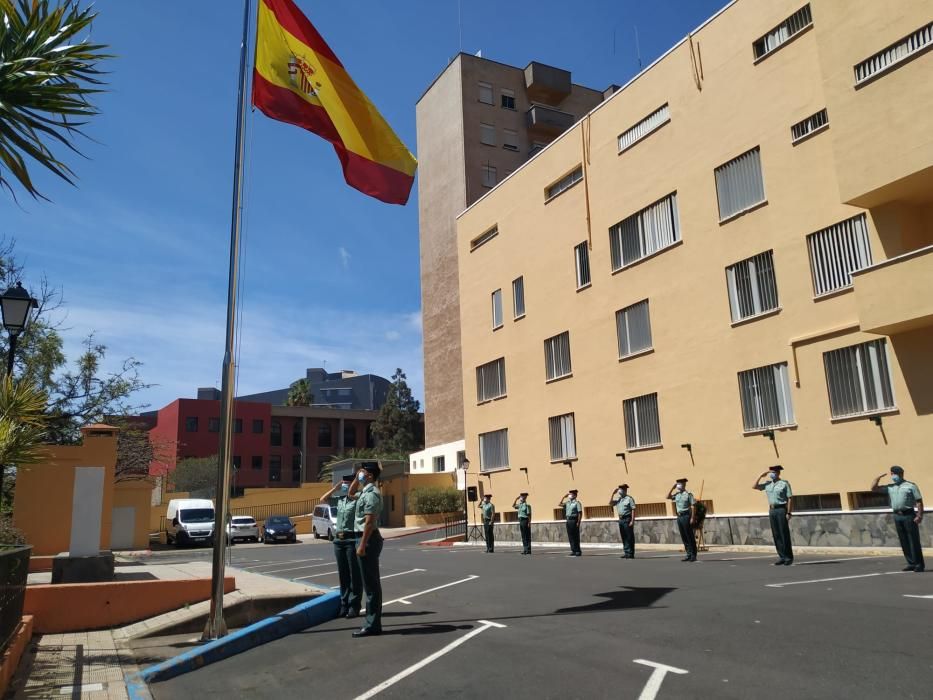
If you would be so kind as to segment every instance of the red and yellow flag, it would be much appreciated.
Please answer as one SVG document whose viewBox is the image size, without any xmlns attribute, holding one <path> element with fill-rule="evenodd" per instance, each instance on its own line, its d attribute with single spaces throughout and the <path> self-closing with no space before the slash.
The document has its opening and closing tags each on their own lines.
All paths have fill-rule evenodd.
<svg viewBox="0 0 933 700">
<path fill-rule="evenodd" d="M 357 86 L 326 42 L 291 0 L 259 0 L 258 9 L 256 51 L 253 79 L 252 102 L 268 117 L 301 127 L 322 137 L 332 144 L 341 162 L 347 184 L 386 203 L 405 204 L 409 196 L 418 163 L 367 97 Z"/>
</svg>

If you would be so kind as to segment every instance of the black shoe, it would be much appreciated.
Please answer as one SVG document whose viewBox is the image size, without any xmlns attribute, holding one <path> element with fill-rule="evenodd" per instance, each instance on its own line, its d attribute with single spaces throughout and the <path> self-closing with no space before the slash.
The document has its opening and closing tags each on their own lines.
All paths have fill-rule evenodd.
<svg viewBox="0 0 933 700">
<path fill-rule="evenodd" d="M 689 556 L 687 556 L 681 559 L 682 562 L 688 562 L 692 561 L 692 558 Z"/>
<path fill-rule="evenodd" d="M 915 571 L 915 566 L 913 565 L 907 565 L 901 570 L 905 572 L 911 571 Z"/>
<path fill-rule="evenodd" d="M 914 568 L 914 571 L 918 573 L 924 572 L 925 568 L 926 567 L 920 566 L 918 566 Z"/>
<path fill-rule="evenodd" d="M 580 557 L 581 555 L 582 557 L 582 552 L 576 552 L 574 556 Z"/>
<path fill-rule="evenodd" d="M 358 610 L 349 609 L 343 616 L 347 619 L 353 619 L 359 617 L 360 613 Z"/>
<path fill-rule="evenodd" d="M 695 556 L 691 556 L 689 559 L 690 562 L 695 562 L 697 561 L 697 557 Z"/>
<path fill-rule="evenodd" d="M 785 564 L 785 560 L 781 559 L 776 561 L 772 564 L 775 566 L 781 566 Z"/>
<path fill-rule="evenodd" d="M 349 608 L 341 607 L 338 613 L 338 617 L 346 617 Z"/>
<path fill-rule="evenodd" d="M 365 627 L 352 633 L 352 637 L 357 638 L 367 637 L 372 636 L 377 636 L 381 635 L 381 629 L 377 629 Z"/>
<path fill-rule="evenodd" d="M 790 566 L 793 564 L 793 560 L 791 559 L 787 559 L 789 560 L 786 560 L 782 563 L 786 566 Z"/>
</svg>

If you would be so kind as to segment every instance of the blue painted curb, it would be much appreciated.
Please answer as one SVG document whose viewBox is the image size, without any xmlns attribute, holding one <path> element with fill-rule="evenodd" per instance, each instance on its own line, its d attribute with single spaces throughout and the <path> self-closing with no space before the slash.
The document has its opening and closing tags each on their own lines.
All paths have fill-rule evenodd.
<svg viewBox="0 0 933 700">
<path fill-rule="evenodd" d="M 148 692 L 140 692 L 149 683 L 163 681 L 198 669 L 260 645 L 336 618 L 340 604 L 340 595 L 338 591 L 331 591 L 320 596 L 239 630 L 217 640 L 209 642 L 156 665 L 146 668 L 126 679 L 128 694 L 131 700 L 140 700 L 148 697 Z"/>
</svg>

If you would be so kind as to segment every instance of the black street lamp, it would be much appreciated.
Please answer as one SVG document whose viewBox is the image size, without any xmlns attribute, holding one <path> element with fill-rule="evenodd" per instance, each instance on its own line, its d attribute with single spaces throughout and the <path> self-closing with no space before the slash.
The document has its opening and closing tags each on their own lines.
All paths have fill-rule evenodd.
<svg viewBox="0 0 933 700">
<path fill-rule="evenodd" d="M 16 343 L 19 336 L 26 328 L 30 320 L 31 310 L 38 307 L 38 303 L 23 287 L 20 281 L 13 285 L 0 298 L 0 309 L 3 325 L 9 334 L 9 345 L 7 359 L 7 377 L 12 376 Z"/>
<path fill-rule="evenodd" d="M 464 487 L 463 491 L 464 495 L 463 499 L 464 509 L 464 542 L 468 541 L 467 535 L 468 527 L 468 507 L 467 494 L 468 488 L 467 479 L 467 475 L 470 464 L 469 460 L 465 454 L 462 458 L 458 468 L 463 470 L 463 481 Z"/>
</svg>

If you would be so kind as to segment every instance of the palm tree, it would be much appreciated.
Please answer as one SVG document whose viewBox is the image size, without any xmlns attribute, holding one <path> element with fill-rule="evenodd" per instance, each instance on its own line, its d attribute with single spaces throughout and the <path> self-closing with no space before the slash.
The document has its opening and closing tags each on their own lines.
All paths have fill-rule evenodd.
<svg viewBox="0 0 933 700">
<path fill-rule="evenodd" d="M 0 502 L 2 502 L 3 486 L 3 477 L 7 466 L 21 466 L 38 462 L 44 457 L 44 451 L 41 446 L 45 438 L 45 418 L 46 398 L 43 392 L 30 382 L 24 380 L 15 382 L 7 375 L 0 380 Z"/>
<path fill-rule="evenodd" d="M 73 185 L 75 176 L 72 170 L 55 156 L 46 141 L 62 145 L 81 155 L 74 142 L 88 118 L 99 112 L 88 100 L 99 91 L 102 83 L 96 63 L 111 56 L 101 52 L 107 47 L 77 37 L 87 32 L 96 16 L 89 8 L 81 9 L 76 0 L 66 0 L 58 7 L 50 8 L 48 0 L 0 0 L 0 184 L 15 198 L 9 173 L 31 196 L 45 199 L 32 182 L 27 160 L 36 162 Z"/>
<path fill-rule="evenodd" d="M 310 406 L 313 401 L 313 397 L 308 380 L 303 378 L 293 382 L 290 386 L 288 395 L 286 401 L 286 406 Z"/>
</svg>

